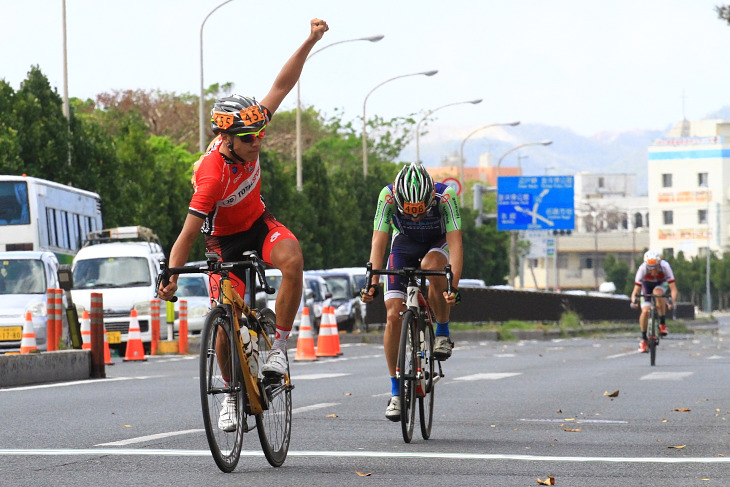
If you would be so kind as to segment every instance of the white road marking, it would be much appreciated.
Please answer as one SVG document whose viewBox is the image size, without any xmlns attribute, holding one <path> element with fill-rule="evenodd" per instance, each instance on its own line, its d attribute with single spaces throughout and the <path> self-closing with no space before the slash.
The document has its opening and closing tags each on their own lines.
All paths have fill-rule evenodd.
<svg viewBox="0 0 730 487">
<path fill-rule="evenodd" d="M 297 381 L 302 380 L 313 380 L 331 378 L 347 376 L 352 374 L 346 373 L 322 373 L 318 374 L 314 374 L 294 375 L 293 374 L 292 379 Z"/>
<path fill-rule="evenodd" d="M 428 452 L 367 451 L 288 451 L 288 457 L 377 458 L 410 458 L 474 460 L 491 460 L 495 461 L 506 460 L 529 462 L 586 463 L 688 464 L 730 464 L 730 457 L 684 457 L 680 458 L 662 457 L 605 457 L 551 456 L 508 454 L 450 453 Z M 193 456 L 210 457 L 210 450 L 195 450 L 139 449 L 100 449 L 0 449 L 0 456 L 169 456 L 188 457 Z M 241 451 L 241 457 L 260 457 L 264 455 L 262 451 Z"/>
<path fill-rule="evenodd" d="M 693 374 L 693 372 L 653 372 L 649 374 L 641 377 L 640 380 L 662 380 L 677 381 L 682 380 L 689 376 Z"/>
<path fill-rule="evenodd" d="M 624 357 L 634 355 L 640 353 L 637 349 L 635 351 L 623 353 L 607 356 L 606 359 L 612 359 Z"/>
<path fill-rule="evenodd" d="M 568 420 L 564 419 L 525 419 L 523 418 L 518 421 L 531 422 L 543 422 L 566 423 L 566 422 L 573 423 L 587 423 L 610 424 L 628 424 L 628 421 L 618 420 L 609 420 L 587 419 L 572 419 Z"/>
<path fill-rule="evenodd" d="M 464 381 L 487 380 L 497 380 L 514 376 L 521 375 L 521 373 L 479 373 L 477 374 L 469 375 L 455 378 L 452 380 L 459 381 Z"/>
<path fill-rule="evenodd" d="M 495 354 L 495 357 L 498 358 L 511 358 L 516 356 L 515 354 L 509 353 L 503 353 L 499 354 Z"/>
<path fill-rule="evenodd" d="M 316 404 L 292 409 L 292 414 L 297 413 L 306 412 L 319 409 L 336 406 L 341 403 L 319 403 L 321 404 Z"/>
<path fill-rule="evenodd" d="M 72 386 L 80 385 L 101 384 L 110 382 L 132 380 L 141 380 L 158 377 L 160 376 L 141 376 L 137 377 L 123 377 L 103 379 L 93 379 L 77 381 L 43 384 L 28 386 L 13 387 L 5 389 L 0 389 L 0 392 L 6 392 L 21 391 L 41 389 Z"/>
<path fill-rule="evenodd" d="M 93 445 L 97 447 L 102 446 L 125 446 L 130 444 L 139 443 L 165 438 L 187 434 L 196 433 L 204 433 L 205 429 L 193 429 L 189 430 L 184 430 L 180 431 L 156 434 L 112 442 Z"/>
</svg>

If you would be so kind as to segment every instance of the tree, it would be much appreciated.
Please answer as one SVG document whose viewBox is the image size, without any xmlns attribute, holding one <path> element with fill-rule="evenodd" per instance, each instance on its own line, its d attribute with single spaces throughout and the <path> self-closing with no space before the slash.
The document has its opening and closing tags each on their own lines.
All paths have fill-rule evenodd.
<svg viewBox="0 0 730 487">
<path fill-rule="evenodd" d="M 715 6 L 715 10 L 718 15 L 718 18 L 725 21 L 730 25 L 730 6 L 726 5 Z"/>
</svg>

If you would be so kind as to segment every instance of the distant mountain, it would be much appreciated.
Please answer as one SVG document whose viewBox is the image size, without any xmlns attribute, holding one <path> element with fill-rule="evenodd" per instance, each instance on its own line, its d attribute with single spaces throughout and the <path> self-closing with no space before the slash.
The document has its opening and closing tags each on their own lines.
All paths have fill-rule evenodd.
<svg viewBox="0 0 730 487">
<path fill-rule="evenodd" d="M 567 129 L 537 124 L 522 124 L 513 128 L 494 127 L 468 139 L 464 146 L 464 157 L 467 166 L 476 166 L 480 156 L 485 153 L 492 153 L 492 164 L 496 165 L 499 158 L 512 148 L 523 143 L 551 140 L 551 146 L 533 146 L 524 148 L 509 154 L 501 161 L 504 167 L 521 164 L 525 175 L 559 174 L 563 175 L 574 174 L 578 172 L 633 173 L 637 175 L 637 195 L 647 195 L 647 176 L 648 146 L 656 139 L 667 133 L 671 126 L 663 130 L 632 130 L 624 132 L 602 132 L 589 137 L 581 136 Z M 426 166 L 457 165 L 461 144 L 469 132 L 456 128 L 445 131 L 440 126 L 437 139 L 429 134 L 421 137 L 420 156 Z M 405 160 L 416 160 L 415 147 L 408 147 L 400 156 Z M 451 161 L 442 163 L 444 159 Z"/>
</svg>

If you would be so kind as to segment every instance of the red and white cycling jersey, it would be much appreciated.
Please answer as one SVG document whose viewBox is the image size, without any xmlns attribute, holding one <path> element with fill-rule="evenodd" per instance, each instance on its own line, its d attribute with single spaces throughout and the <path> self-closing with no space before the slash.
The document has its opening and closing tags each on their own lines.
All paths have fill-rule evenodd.
<svg viewBox="0 0 730 487">
<path fill-rule="evenodd" d="M 263 213 L 266 207 L 260 195 L 261 177 L 261 169 L 259 160 L 242 164 L 225 159 L 219 150 L 222 141 L 220 137 L 212 142 L 207 153 L 194 165 L 193 178 L 194 192 L 188 212 L 205 220 L 202 233 L 219 236 L 228 235 L 248 230 Z"/>
<path fill-rule="evenodd" d="M 635 278 L 635 284 L 641 286 L 642 284 L 653 285 L 661 284 L 665 282 L 670 283 L 675 281 L 672 269 L 668 262 L 664 260 L 661 260 L 658 272 L 654 275 L 648 271 L 646 264 L 642 263 L 637 270 Z"/>
</svg>

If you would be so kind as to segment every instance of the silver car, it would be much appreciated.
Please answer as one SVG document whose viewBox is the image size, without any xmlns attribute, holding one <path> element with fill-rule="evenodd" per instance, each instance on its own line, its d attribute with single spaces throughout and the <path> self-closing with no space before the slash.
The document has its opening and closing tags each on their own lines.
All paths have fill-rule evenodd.
<svg viewBox="0 0 730 487">
<path fill-rule="evenodd" d="M 175 305 L 176 308 L 174 325 L 175 333 L 179 333 L 179 319 L 180 301 L 187 301 L 188 317 L 188 334 L 200 334 L 203 328 L 206 317 L 211 308 L 211 302 L 209 282 L 209 275 L 200 273 L 202 274 L 184 274 L 179 276 L 178 281 L 178 289 L 176 293 L 178 301 Z"/>
</svg>

